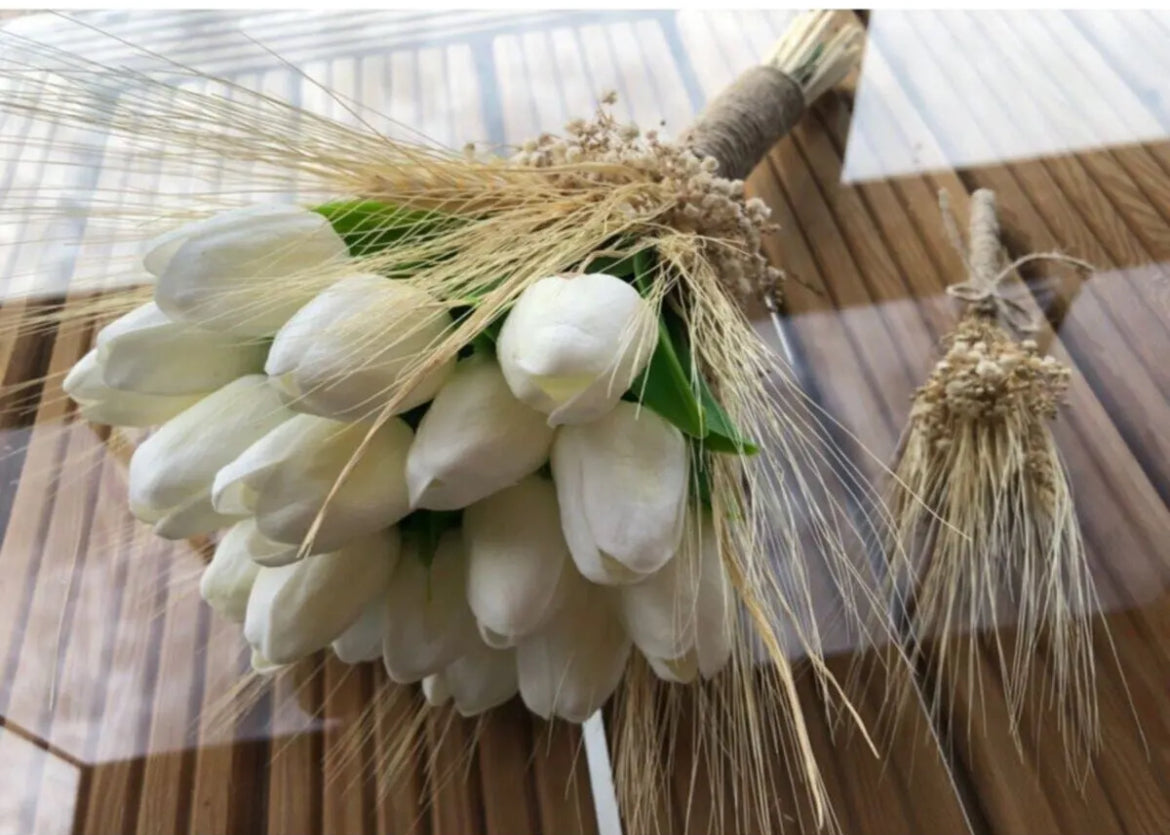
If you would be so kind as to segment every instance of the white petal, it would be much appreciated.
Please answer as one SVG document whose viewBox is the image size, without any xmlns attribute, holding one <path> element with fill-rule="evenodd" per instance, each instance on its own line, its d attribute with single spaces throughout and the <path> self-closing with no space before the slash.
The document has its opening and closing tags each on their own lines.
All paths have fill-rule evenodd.
<svg viewBox="0 0 1170 835">
<path fill-rule="evenodd" d="M 140 520 L 150 523 L 154 534 L 164 539 L 173 540 L 180 540 L 209 533 L 236 524 L 241 517 L 233 515 L 220 514 L 212 507 L 209 490 L 187 498 L 185 502 L 156 517 L 148 510 L 131 505 L 131 509 Z"/>
<path fill-rule="evenodd" d="M 676 557 L 641 583 L 620 588 L 620 597 L 624 623 L 634 643 L 651 662 L 660 676 L 672 681 L 690 681 L 698 672 L 708 679 L 725 666 L 732 652 L 732 588 L 721 560 L 716 535 L 709 511 L 700 511 L 700 523 L 689 525 Z"/>
<path fill-rule="evenodd" d="M 251 589 L 259 568 L 253 561 L 247 547 L 247 541 L 250 523 L 245 521 L 238 524 L 227 531 L 218 543 L 212 559 L 202 574 L 200 585 L 201 596 L 218 614 L 235 622 L 243 622 Z"/>
<path fill-rule="evenodd" d="M 344 242 L 322 215 L 293 206 L 268 206 L 230 212 L 162 236 L 147 254 L 143 262 L 157 277 L 155 300 L 167 316 L 212 330 L 248 336 L 270 336 L 319 291 L 333 282 L 330 272 L 349 256 Z"/>
<path fill-rule="evenodd" d="M 451 695 L 445 680 L 444 674 L 441 672 L 424 677 L 421 683 L 422 692 L 427 703 L 433 707 L 439 707 L 451 700 Z"/>
<path fill-rule="evenodd" d="M 266 676 L 274 674 L 287 665 L 281 664 L 276 664 L 267 659 L 254 649 L 251 652 L 250 662 L 253 672 L 259 675 Z"/>
<path fill-rule="evenodd" d="M 504 323 L 496 348 L 504 374 L 515 396 L 548 415 L 551 425 L 584 423 L 599 418 L 612 408 L 649 361 L 657 340 L 657 325 L 653 309 L 627 281 L 600 273 L 570 276 L 555 276 L 539 280 L 523 291 Z"/>
<path fill-rule="evenodd" d="M 97 359 L 97 350 L 92 350 L 76 363 L 63 382 L 62 389 L 78 403 L 81 416 L 92 422 L 116 426 L 143 427 L 160 425 L 189 408 L 202 398 L 202 394 L 163 396 L 118 391 L 105 385 L 103 371 Z"/>
<path fill-rule="evenodd" d="M 268 346 L 259 340 L 246 340 L 199 329 L 170 320 L 153 302 L 134 310 L 102 329 L 96 339 L 97 354 L 103 370 L 103 380 L 110 388 L 152 395 L 173 395 L 207 393 L 225 385 L 238 377 L 262 371 Z"/>
<path fill-rule="evenodd" d="M 676 552 L 682 533 L 683 514 L 688 491 L 688 463 L 686 443 L 679 431 L 653 412 L 623 401 L 604 417 L 587 425 L 563 427 L 555 438 L 551 459 L 566 539 L 579 570 L 592 581 L 607 584 L 635 582 L 662 567 Z"/>
<path fill-rule="evenodd" d="M 288 204 L 255 204 L 221 212 L 179 225 L 147 241 L 143 249 L 143 267 L 155 277 L 162 275 L 181 246 L 191 237 L 231 229 L 249 221 L 253 217 L 279 217 L 289 214 L 299 214 L 305 210 Z"/>
<path fill-rule="evenodd" d="M 288 544 L 275 542 L 262 534 L 254 517 L 245 520 L 249 523 L 246 546 L 252 559 L 257 565 L 265 567 L 277 567 L 290 564 L 301 558 L 299 544 Z"/>
<path fill-rule="evenodd" d="M 383 643 L 383 660 L 390 679 L 400 683 L 413 683 L 440 671 L 478 642 L 473 619 L 465 597 L 466 556 L 458 531 L 449 531 L 442 536 L 430 567 L 425 566 L 414 543 L 408 540 L 388 592 L 388 624 Z"/>
<path fill-rule="evenodd" d="M 357 274 L 344 278 L 309 302 L 285 324 L 275 338 L 265 368 L 288 402 L 295 410 L 343 420 L 355 420 L 377 415 L 389 400 L 397 395 L 409 376 L 437 346 L 453 323 L 448 311 L 427 293 L 407 283 L 371 274 Z M 454 357 L 425 374 L 397 404 L 394 412 L 399 414 L 431 400 L 452 372 L 455 364 Z"/>
<path fill-rule="evenodd" d="M 290 663 L 325 647 L 340 636 L 360 615 L 369 603 L 384 593 L 399 555 L 398 531 L 392 528 L 355 541 L 341 551 L 305 559 L 290 565 L 259 569 L 248 604 L 245 622 L 245 637 L 264 657 L 277 664 Z"/>
<path fill-rule="evenodd" d="M 684 558 L 688 549 L 684 548 L 681 553 L 656 572 L 641 582 L 620 588 L 620 597 L 623 620 L 634 644 L 649 657 L 671 660 L 685 655 L 695 645 L 695 623 L 699 581 L 696 564 Z"/>
<path fill-rule="evenodd" d="M 257 439 L 289 416 L 261 374 L 241 378 L 209 395 L 169 421 L 139 446 L 132 457 L 129 469 L 129 494 L 131 510 L 143 521 L 155 522 L 180 509 L 201 507 L 201 497 L 208 496 L 215 473 Z"/>
<path fill-rule="evenodd" d="M 468 508 L 464 513 L 463 530 L 468 552 L 468 600 L 484 639 L 489 645 L 499 648 L 512 645 L 519 639 L 536 631 L 554 615 L 563 597 L 564 576 L 572 573 L 570 558 L 561 530 L 555 490 L 552 482 L 533 474 L 513 487 L 504 490 Z"/>
<path fill-rule="evenodd" d="M 492 359 L 476 356 L 458 363 L 452 376 L 439 391 L 420 424 L 407 461 L 407 477 L 414 506 L 438 510 L 461 509 L 514 483 L 536 470 L 547 460 L 554 433 L 543 415 L 517 400 L 512 394 L 497 364 Z"/>
<path fill-rule="evenodd" d="M 386 628 L 388 612 L 386 594 L 381 594 L 367 605 L 354 623 L 349 626 L 332 644 L 333 651 L 342 662 L 349 664 L 355 664 L 381 659 L 383 638 Z"/>
<path fill-rule="evenodd" d="M 648 662 L 652 669 L 659 678 L 667 682 L 685 684 L 695 680 L 698 673 L 698 665 L 696 654 L 692 651 L 679 658 L 673 659 L 662 659 L 646 656 Z"/>
<path fill-rule="evenodd" d="M 519 687 L 524 702 L 533 712 L 545 718 L 555 715 L 573 722 L 582 722 L 602 706 L 619 684 L 629 654 L 630 646 L 609 591 L 579 579 L 568 592 L 565 605 L 543 630 L 518 644 L 516 650 Z"/>
<path fill-rule="evenodd" d="M 698 552 L 699 586 L 695 610 L 695 647 L 698 670 L 704 678 L 711 678 L 728 663 L 732 654 L 734 637 L 735 600 L 733 587 L 719 552 L 716 534 L 709 512 L 705 512 L 697 532 L 689 529 L 682 545 L 683 551 Z"/>
<path fill-rule="evenodd" d="M 259 439 L 216 475 L 212 492 L 214 506 L 223 513 L 255 514 L 260 532 L 277 543 L 302 544 L 341 473 L 370 430 L 367 424 L 348 424 L 311 415 L 296 415 Z M 329 503 L 312 544 L 311 553 L 325 553 L 340 548 L 350 539 L 393 525 L 410 511 L 405 478 L 405 462 L 413 434 L 407 424 L 394 417 L 378 428 L 356 464 Z"/>
<path fill-rule="evenodd" d="M 481 644 L 450 664 L 442 674 L 444 684 L 454 701 L 456 709 L 462 716 L 467 717 L 480 714 L 509 700 L 517 693 L 518 687 L 515 653 L 511 650 L 495 650 Z"/>
</svg>

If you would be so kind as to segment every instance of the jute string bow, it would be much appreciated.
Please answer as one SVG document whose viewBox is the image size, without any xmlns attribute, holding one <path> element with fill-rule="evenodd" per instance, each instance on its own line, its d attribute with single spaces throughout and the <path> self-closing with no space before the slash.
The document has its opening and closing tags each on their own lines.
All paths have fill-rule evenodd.
<svg viewBox="0 0 1170 835">
<path fill-rule="evenodd" d="M 1057 252 L 1032 253 L 1021 257 L 1002 267 L 1000 233 L 994 191 L 979 188 L 971 197 L 968 246 L 964 247 L 947 191 L 939 190 L 939 205 L 948 239 L 962 260 L 967 270 L 967 280 L 946 287 L 948 295 L 966 302 L 976 314 L 997 319 L 1021 334 L 1039 331 L 1040 322 L 1023 304 L 1005 295 L 1002 288 L 1003 281 L 1022 265 L 1037 261 L 1055 261 L 1089 272 L 1094 270 L 1094 266 L 1083 260 Z"/>
</svg>

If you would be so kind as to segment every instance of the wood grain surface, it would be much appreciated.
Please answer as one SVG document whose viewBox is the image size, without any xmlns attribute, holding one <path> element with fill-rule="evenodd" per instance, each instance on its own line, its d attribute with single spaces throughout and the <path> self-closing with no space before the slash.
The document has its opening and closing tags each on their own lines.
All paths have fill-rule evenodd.
<svg viewBox="0 0 1170 835">
<path fill-rule="evenodd" d="M 829 664 L 849 689 L 880 750 L 878 758 L 800 668 L 800 695 L 839 831 L 852 834 L 957 833 L 1040 835 L 1170 832 L 1170 608 L 1165 589 L 1170 566 L 1170 226 L 1170 16 L 1148 12 L 874 12 L 861 74 L 816 106 L 751 176 L 748 189 L 769 204 L 781 229 L 765 243 L 768 256 L 789 273 L 784 324 L 798 374 L 810 397 L 842 423 L 834 436 L 856 468 L 878 481 L 905 422 L 911 398 L 958 313 L 944 292 L 963 272 L 938 220 L 937 191 L 945 187 L 961 215 L 977 187 L 998 192 L 1008 256 L 1060 250 L 1093 262 L 1091 277 L 1043 265 L 1027 265 L 1012 291 L 1044 324 L 1039 339 L 1074 371 L 1069 401 L 1053 428 L 1072 481 L 1104 613 L 1094 618 L 1102 745 L 1085 768 L 1069 769 L 1055 716 L 1037 705 L 1024 712 L 1020 745 L 1007 733 L 1008 711 L 996 664 L 985 647 L 948 687 L 946 704 L 931 703 L 937 673 L 928 660 L 915 674 L 920 699 L 892 707 L 882 648 L 834 652 Z M 534 720 L 517 700 L 478 723 L 441 713 L 412 725 L 413 692 L 393 686 L 377 666 L 351 668 L 321 657 L 256 699 L 237 686 L 249 660 L 237 627 L 213 616 L 194 591 L 204 554 L 192 545 L 157 541 L 125 511 L 125 458 L 105 433 L 76 420 L 58 382 L 91 345 L 92 329 L 69 326 L 15 336 L 11 325 L 79 301 L 78 274 L 99 274 L 120 254 L 99 223 L 55 224 L 42 215 L 5 213 L 0 228 L 0 362 L 8 398 L 0 422 L 0 833 L 515 835 L 599 832 L 579 729 Z M 615 89 L 623 118 L 676 135 L 706 100 L 768 49 L 790 12 L 419 12 L 93 13 L 87 23 L 341 120 L 353 116 L 326 88 L 441 142 L 516 143 L 590 111 L 600 91 Z M 25 201 L 44 189 L 125 193 L 128 201 L 164 188 L 147 169 L 55 165 L 44 145 L 79 142 L 69 128 L 0 116 L 0 200 Z M 0 14 L 9 30 L 106 61 L 126 47 L 60 18 Z M 670 800 L 671 832 L 709 832 L 715 813 L 706 773 L 680 767 Z M 789 832 L 813 831 L 812 815 L 799 785 L 774 798 Z M 385 784 L 390 741 L 412 742 L 416 766 L 403 784 Z M 1050 681 L 1052 658 L 1042 649 L 1033 662 L 1037 687 Z M 233 36 L 242 26 L 269 48 Z"/>
</svg>

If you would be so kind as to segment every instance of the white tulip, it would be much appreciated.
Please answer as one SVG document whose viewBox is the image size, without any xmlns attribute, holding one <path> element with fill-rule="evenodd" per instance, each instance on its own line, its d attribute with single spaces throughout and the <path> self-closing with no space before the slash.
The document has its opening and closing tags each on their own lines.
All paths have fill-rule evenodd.
<svg viewBox="0 0 1170 835">
<path fill-rule="evenodd" d="M 591 581 L 608 585 L 637 582 L 662 567 L 673 556 L 679 544 L 688 489 L 688 452 L 681 432 L 652 411 L 624 401 L 603 418 L 587 425 L 562 427 L 553 444 L 551 459 L 565 537 L 578 570 Z"/>
<path fill-rule="evenodd" d="M 298 545 L 304 541 L 342 471 L 370 430 L 369 424 L 348 424 L 311 415 L 295 415 L 255 442 L 217 473 L 212 492 L 212 504 L 218 512 L 230 515 L 255 515 L 259 531 L 275 542 Z M 405 476 L 405 461 L 412 435 L 409 425 L 394 417 L 377 429 L 361 457 L 328 504 L 308 553 L 324 553 L 336 550 L 352 539 L 395 524 L 410 511 Z"/>
<path fill-rule="evenodd" d="M 174 395 L 208 393 L 244 375 L 262 372 L 268 346 L 259 340 L 242 339 L 172 321 L 153 303 L 148 303 L 119 318 L 101 330 L 96 337 L 96 350 L 105 383 L 111 388 L 151 395 Z"/>
<path fill-rule="evenodd" d="M 458 713 L 465 717 L 477 715 L 506 702 L 517 693 L 518 684 L 515 654 L 513 650 L 497 650 L 481 644 L 450 664 L 441 672 L 424 680 L 424 693 L 431 704 L 441 704 L 449 699 L 453 700 Z"/>
<path fill-rule="evenodd" d="M 73 366 L 62 383 L 62 388 L 78 405 L 81 416 L 91 422 L 116 426 L 135 427 L 157 426 L 169 420 L 192 406 L 202 398 L 203 394 L 193 394 L 169 396 L 151 395 L 116 390 L 106 385 L 96 349 L 89 352 Z"/>
<path fill-rule="evenodd" d="M 356 621 L 332 643 L 332 650 L 343 663 L 355 664 L 381 659 L 382 643 L 387 624 L 388 610 L 386 595 L 380 594 L 364 608 Z"/>
<path fill-rule="evenodd" d="M 540 629 L 555 613 L 562 600 L 564 587 L 574 573 L 561 528 L 555 488 L 551 482 L 533 474 L 517 484 L 471 506 L 463 514 L 463 531 L 468 553 L 468 600 L 483 639 L 488 645 L 497 648 L 512 646 L 520 639 Z"/>
<path fill-rule="evenodd" d="M 400 545 L 397 528 L 390 528 L 353 541 L 340 551 L 310 558 L 286 566 L 259 569 L 248 603 L 244 629 L 245 639 L 265 658 L 275 664 L 291 663 L 328 646 L 358 619 L 367 605 L 384 593 L 399 557 Z"/>
<path fill-rule="evenodd" d="M 276 334 L 265 369 L 293 409 L 336 419 L 354 420 L 378 414 L 386 402 L 398 395 L 403 384 L 453 324 L 449 312 L 424 291 L 404 282 L 370 274 L 358 274 L 342 279 L 301 308 Z M 451 373 L 455 363 L 454 357 L 424 374 L 396 404 L 395 413 L 405 412 L 432 399 Z"/>
<path fill-rule="evenodd" d="M 524 289 L 505 321 L 497 343 L 499 361 L 514 396 L 548 416 L 549 425 L 577 424 L 594 420 L 608 412 L 646 366 L 656 345 L 658 332 L 655 311 L 630 284 L 607 273 L 546 277 Z"/>
<path fill-rule="evenodd" d="M 555 715 L 572 722 L 582 722 L 602 706 L 619 684 L 630 650 L 630 641 L 623 628 L 611 591 L 589 583 L 578 577 L 567 591 L 564 606 L 541 631 L 519 643 L 516 649 L 519 690 L 525 703 L 531 711 L 546 719 Z"/>
<path fill-rule="evenodd" d="M 723 566 L 709 512 L 703 512 L 701 523 L 688 529 L 676 557 L 644 581 L 620 588 L 621 607 L 626 628 L 633 641 L 661 677 L 674 681 L 688 681 L 697 673 L 708 679 L 724 667 L 731 655 L 733 598 L 731 584 Z"/>
<path fill-rule="evenodd" d="M 249 535 L 254 526 L 250 520 L 245 520 L 231 527 L 218 542 L 212 559 L 201 575 L 200 594 L 215 612 L 232 621 L 243 623 L 248 600 L 259 566 L 253 560 L 248 547 Z"/>
<path fill-rule="evenodd" d="M 421 421 L 407 460 L 407 477 L 413 506 L 439 510 L 458 510 L 513 484 L 539 468 L 547 460 L 554 433 L 542 415 L 514 398 L 495 360 L 476 355 L 459 363 L 449 381 L 441 388 Z"/>
<path fill-rule="evenodd" d="M 291 205 L 263 205 L 225 212 L 164 234 L 150 244 L 143 261 L 147 270 L 156 276 L 155 302 L 171 318 L 208 329 L 246 336 L 267 336 L 274 333 L 301 307 L 332 282 L 330 273 L 349 256 L 346 244 L 322 215 Z"/>
<path fill-rule="evenodd" d="M 238 379 L 202 399 L 166 423 L 137 448 L 131 460 L 129 470 L 129 497 L 131 510 L 137 518 L 154 526 L 155 533 L 165 538 L 176 539 L 207 533 L 235 522 L 239 516 L 217 513 L 211 503 L 211 486 L 218 470 L 237 456 L 252 443 L 292 415 L 283 406 L 263 375 L 250 375 Z"/>
<path fill-rule="evenodd" d="M 442 534 L 430 568 L 425 565 L 409 537 L 404 544 L 404 554 L 391 581 L 388 596 L 388 621 L 383 643 L 383 659 L 389 678 L 399 683 L 412 683 L 439 672 L 478 643 L 474 620 L 466 601 L 466 558 L 460 534 L 453 530 Z"/>
</svg>

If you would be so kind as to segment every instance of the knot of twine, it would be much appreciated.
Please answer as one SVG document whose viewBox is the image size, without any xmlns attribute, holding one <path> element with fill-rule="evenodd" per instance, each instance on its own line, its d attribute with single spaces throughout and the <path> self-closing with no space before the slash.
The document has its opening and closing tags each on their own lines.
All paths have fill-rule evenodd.
<svg viewBox="0 0 1170 835">
<path fill-rule="evenodd" d="M 1001 287 L 1003 280 L 1024 264 L 1039 261 L 1055 261 L 1089 272 L 1094 270 L 1093 265 L 1083 260 L 1057 252 L 1032 253 L 1021 257 L 1002 267 L 1000 233 L 994 191 L 980 189 L 972 194 L 967 248 L 964 247 L 948 194 L 944 189 L 939 191 L 939 206 L 947 236 L 966 267 L 967 280 L 946 287 L 947 294 L 969 304 L 975 312 L 997 318 L 1019 333 L 1035 333 L 1041 324 L 1036 316 L 1020 302 L 1005 295 Z"/>
</svg>

